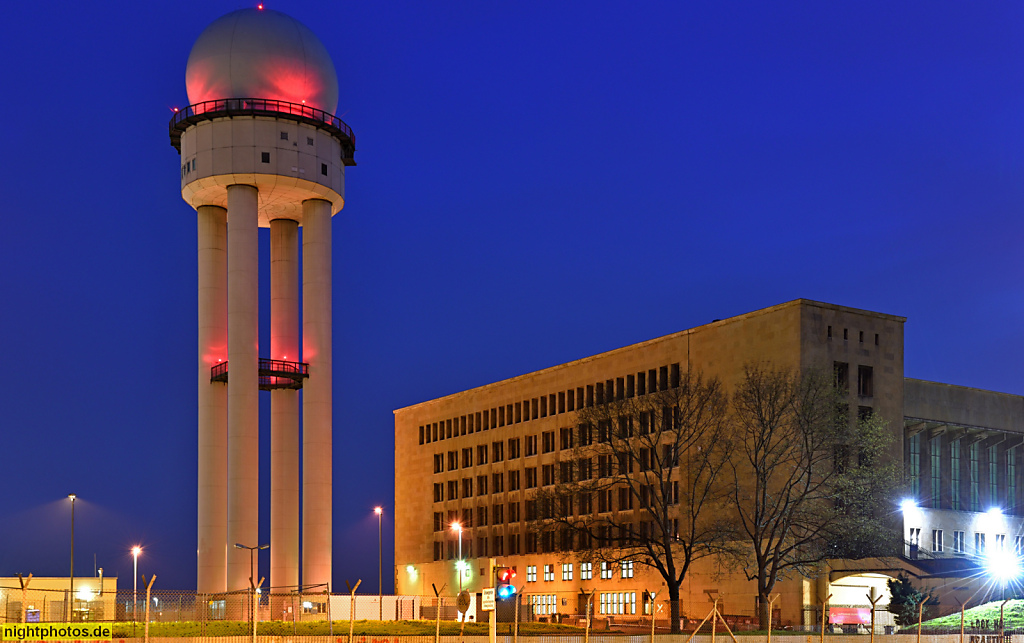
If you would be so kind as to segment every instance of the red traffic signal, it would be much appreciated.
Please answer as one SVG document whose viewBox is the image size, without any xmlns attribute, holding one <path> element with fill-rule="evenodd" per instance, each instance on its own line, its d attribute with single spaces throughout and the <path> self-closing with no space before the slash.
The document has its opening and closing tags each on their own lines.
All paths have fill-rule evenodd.
<svg viewBox="0 0 1024 643">
<path fill-rule="evenodd" d="M 509 600 L 515 597 L 516 589 L 512 583 L 516 575 L 515 569 L 508 567 L 499 567 L 495 568 L 496 582 L 496 596 L 498 600 Z"/>
</svg>

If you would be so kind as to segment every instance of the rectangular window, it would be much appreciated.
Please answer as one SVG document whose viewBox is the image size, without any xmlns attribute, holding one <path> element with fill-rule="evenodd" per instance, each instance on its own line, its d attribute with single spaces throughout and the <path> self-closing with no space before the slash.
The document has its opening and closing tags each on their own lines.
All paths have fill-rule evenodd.
<svg viewBox="0 0 1024 643">
<path fill-rule="evenodd" d="M 473 452 L 472 448 L 463 448 L 462 451 L 462 467 L 471 467 L 473 464 Z"/>
<path fill-rule="evenodd" d="M 634 578 L 634 561 L 623 561 L 621 564 L 621 578 Z"/>
<path fill-rule="evenodd" d="M 512 502 L 514 503 L 508 503 L 508 522 L 511 523 L 519 522 L 519 503 Z"/>
<path fill-rule="evenodd" d="M 527 579 L 526 577 L 527 582 L 537 582 L 537 565 L 531 565 L 527 567 Z"/>
<path fill-rule="evenodd" d="M 270 153 L 268 152 L 262 152 L 261 155 L 261 162 L 269 164 L 270 162 Z"/>
<path fill-rule="evenodd" d="M 508 440 L 508 459 L 515 459 L 520 457 L 520 438 L 512 438 Z"/>
<path fill-rule="evenodd" d="M 477 454 L 476 454 L 478 466 L 486 465 L 488 461 L 488 446 L 485 444 L 477 446 Z"/>
<path fill-rule="evenodd" d="M 468 498 L 473 496 L 473 480 L 470 478 L 466 478 L 462 480 L 463 494 L 463 498 Z"/>
<path fill-rule="evenodd" d="M 986 533 L 975 532 L 974 552 L 976 556 L 984 556 L 986 549 Z"/>
<path fill-rule="evenodd" d="M 600 575 L 601 579 L 611 579 L 613 575 L 612 569 L 609 563 L 605 562 L 600 562 Z"/>
<path fill-rule="evenodd" d="M 448 470 L 451 471 L 458 469 L 458 453 L 455 451 L 448 451 Z"/>
<path fill-rule="evenodd" d="M 573 438 L 574 434 L 572 428 L 566 427 L 560 429 L 560 449 L 565 450 L 572 449 L 574 442 Z"/>
<path fill-rule="evenodd" d="M 448 499 L 453 500 L 458 499 L 458 481 L 453 480 L 448 482 Z"/>
<path fill-rule="evenodd" d="M 1005 534 L 995 534 L 995 545 L 996 551 L 1002 552 L 1005 551 L 1005 541 L 1006 537 Z"/>
<path fill-rule="evenodd" d="M 1015 507 L 1017 503 L 1016 492 L 1016 447 L 1012 447 L 1006 450 L 1006 511 L 1009 513 L 1015 513 Z"/>
<path fill-rule="evenodd" d="M 563 563 L 561 567 L 562 569 L 562 581 L 569 581 L 573 580 L 573 564 L 569 563 Z"/>
<path fill-rule="evenodd" d="M 442 483 L 435 483 L 433 488 L 434 492 L 434 502 L 442 502 L 444 499 L 444 487 Z"/>
<path fill-rule="evenodd" d="M 908 441 L 909 458 L 908 467 L 908 472 L 910 483 L 910 494 L 916 501 L 920 496 L 920 457 L 921 435 L 918 433 L 911 436 Z"/>
<path fill-rule="evenodd" d="M 443 454 L 434 454 L 434 473 L 440 473 L 444 471 L 444 458 Z"/>
<path fill-rule="evenodd" d="M 328 175 L 328 167 L 326 163 L 321 163 L 321 173 L 324 177 Z"/>
<path fill-rule="evenodd" d="M 929 442 L 930 459 L 931 499 L 931 507 L 937 509 L 941 507 L 941 434 L 932 438 Z"/>
<path fill-rule="evenodd" d="M 520 488 L 520 470 L 513 470 L 508 472 L 509 491 L 518 491 Z"/>
<path fill-rule="evenodd" d="M 542 441 L 543 453 L 549 453 L 555 451 L 555 435 L 554 431 L 549 431 L 542 434 Z"/>
<path fill-rule="evenodd" d="M 999 501 L 998 478 L 998 457 L 996 445 L 992 445 L 987 450 L 988 486 L 988 501 L 989 505 L 996 505 Z"/>
<path fill-rule="evenodd" d="M 580 581 L 589 581 L 593 580 L 594 574 L 594 563 L 580 563 Z"/>
<path fill-rule="evenodd" d="M 538 440 L 536 434 L 531 436 L 525 436 L 525 456 L 528 457 L 537 455 L 537 444 Z"/>
<path fill-rule="evenodd" d="M 500 441 L 492 443 L 492 462 L 500 462 L 504 460 L 504 443 Z"/>
<path fill-rule="evenodd" d="M 980 504 L 979 489 L 980 485 L 979 448 L 979 444 L 976 442 L 969 445 L 968 450 L 969 484 L 969 505 L 968 509 L 971 511 L 980 511 Z"/>
<path fill-rule="evenodd" d="M 547 464 L 542 466 L 542 485 L 547 486 L 555 484 L 555 469 L 553 464 Z"/>
<path fill-rule="evenodd" d="M 487 475 L 481 475 L 477 477 L 477 495 L 486 495 L 488 492 L 488 479 Z"/>
<path fill-rule="evenodd" d="M 932 552 L 943 552 L 943 530 L 932 530 Z"/>
<path fill-rule="evenodd" d="M 1014 548 L 1013 553 L 1018 557 L 1024 554 L 1024 536 L 1018 535 L 1014 537 Z"/>
<path fill-rule="evenodd" d="M 965 532 L 961 531 L 953 531 L 953 552 L 959 554 L 965 554 Z"/>
<path fill-rule="evenodd" d="M 537 471 L 536 467 L 525 468 L 525 488 L 529 489 L 537 487 Z"/>
<path fill-rule="evenodd" d="M 555 576 L 554 571 L 554 564 L 545 564 L 543 570 L 543 577 L 544 581 L 553 581 Z"/>
<path fill-rule="evenodd" d="M 493 473 L 492 476 L 492 493 L 502 493 L 504 490 L 504 473 Z"/>
<path fill-rule="evenodd" d="M 951 464 L 950 468 L 951 478 L 951 510 L 960 510 L 960 497 L 961 487 L 960 483 L 961 465 L 961 453 L 960 442 L 957 440 L 950 443 L 950 458 Z"/>
<path fill-rule="evenodd" d="M 861 365 L 858 368 L 858 395 L 861 397 L 873 397 L 873 369 L 871 366 Z"/>
<path fill-rule="evenodd" d="M 476 524 L 481 527 L 488 525 L 488 506 L 477 507 L 477 520 Z"/>
<path fill-rule="evenodd" d="M 495 504 L 492 508 L 492 516 L 494 525 L 499 525 L 504 523 L 504 514 L 503 516 L 504 505 L 500 504 Z"/>
</svg>

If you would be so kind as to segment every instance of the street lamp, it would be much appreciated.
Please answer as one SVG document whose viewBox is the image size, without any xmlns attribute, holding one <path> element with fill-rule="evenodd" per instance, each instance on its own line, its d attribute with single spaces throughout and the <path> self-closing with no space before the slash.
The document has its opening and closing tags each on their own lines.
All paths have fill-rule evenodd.
<svg viewBox="0 0 1024 643">
<path fill-rule="evenodd" d="M 74 514 L 76 495 L 70 493 L 67 497 L 71 500 L 71 537 L 70 560 L 70 586 L 69 601 L 71 608 L 68 613 L 68 622 L 73 621 L 74 589 Z"/>
<path fill-rule="evenodd" d="M 453 522 L 451 526 L 453 530 L 458 532 L 458 559 L 456 567 L 457 567 L 459 576 L 459 590 L 461 594 L 462 588 L 462 525 L 458 522 Z"/>
<path fill-rule="evenodd" d="M 239 549 L 246 549 L 250 551 L 250 591 L 253 602 L 252 609 L 252 619 L 254 631 L 254 639 L 255 637 L 256 608 L 255 599 L 255 595 L 256 583 L 254 561 L 254 552 L 257 550 L 263 550 L 269 548 L 269 544 L 264 544 L 256 546 L 247 546 L 236 542 L 235 547 Z"/>
<path fill-rule="evenodd" d="M 135 545 L 131 551 L 134 560 L 133 565 L 133 611 L 132 609 L 133 622 L 137 622 L 137 600 L 138 560 L 139 555 L 142 551 L 142 547 Z"/>
<path fill-rule="evenodd" d="M 379 620 L 383 620 L 382 617 L 382 519 L 383 509 L 380 505 L 374 508 L 374 512 L 378 518 L 378 560 L 379 576 L 378 583 L 379 595 L 378 599 L 379 609 Z"/>
</svg>

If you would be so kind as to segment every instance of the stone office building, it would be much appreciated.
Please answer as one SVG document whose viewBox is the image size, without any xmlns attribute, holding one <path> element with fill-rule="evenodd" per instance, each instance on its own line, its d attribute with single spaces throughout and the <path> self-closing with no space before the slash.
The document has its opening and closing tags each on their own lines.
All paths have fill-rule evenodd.
<svg viewBox="0 0 1024 643">
<path fill-rule="evenodd" d="M 903 317 L 805 300 L 797 300 L 395 410 L 396 465 L 395 530 L 396 591 L 401 594 L 432 594 L 431 583 L 457 593 L 460 583 L 474 593 L 491 584 L 487 576 L 488 557 L 517 569 L 517 584 L 536 615 L 580 613 L 582 591 L 596 590 L 594 612 L 616 618 L 640 617 L 652 610 L 644 592 L 666 592 L 658 573 L 632 560 L 613 565 L 587 561 L 573 551 L 563 551 L 531 534 L 523 506 L 542 488 L 555 483 L 559 462 L 568 457 L 577 408 L 676 386 L 687 371 L 719 378 L 728 392 L 740 382 L 746 364 L 760 362 L 795 370 L 834 369 L 838 378 L 849 378 L 849 407 L 879 415 L 898 436 L 910 493 L 902 506 L 905 547 L 903 559 L 829 562 L 816 578 L 788 578 L 777 586 L 782 623 L 796 625 L 813 623 L 813 606 L 832 593 L 833 611 L 867 606 L 866 591 L 872 587 L 886 599 L 885 580 L 902 569 L 940 590 L 945 612 L 976 589 L 976 581 L 943 579 L 942 573 L 963 577 L 962 568 L 987 555 L 1019 547 L 1022 505 L 1020 454 L 1024 430 L 1024 397 L 904 378 Z M 716 596 L 728 614 L 755 615 L 756 585 L 706 559 L 695 566 L 681 586 L 682 614 L 702 619 Z M 456 563 L 460 541 L 465 565 L 460 577 Z M 461 524 L 461 535 L 450 528 L 453 521 Z"/>
</svg>

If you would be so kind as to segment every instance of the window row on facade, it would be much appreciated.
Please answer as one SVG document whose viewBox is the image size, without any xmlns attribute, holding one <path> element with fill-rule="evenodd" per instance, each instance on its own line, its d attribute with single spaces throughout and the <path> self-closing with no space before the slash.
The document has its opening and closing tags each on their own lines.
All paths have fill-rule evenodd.
<svg viewBox="0 0 1024 643">
<path fill-rule="evenodd" d="M 621 400 L 678 387 L 681 379 L 680 364 L 676 363 L 600 382 L 582 387 L 573 388 L 468 414 L 419 426 L 419 441 L 420 445 L 565 413 L 573 412 L 581 408 L 590 407 L 614 400 Z"/>
<path fill-rule="evenodd" d="M 461 526 L 461 536 L 447 536 L 442 540 L 434 540 L 434 560 L 453 560 L 480 557 L 562 552 L 585 551 L 613 547 L 629 547 L 655 536 L 660 527 L 654 521 L 641 521 L 634 525 L 630 524 L 614 526 L 608 525 L 596 525 L 594 536 L 587 533 L 576 533 L 568 529 L 535 531 L 531 530 L 524 533 L 494 533 L 490 535 L 474 535 L 466 525 Z M 674 537 L 678 535 L 679 519 L 673 519 L 669 525 Z"/>
<path fill-rule="evenodd" d="M 952 548 L 947 548 L 943 529 L 933 529 L 931 536 L 931 552 L 935 554 L 942 554 L 948 551 L 954 554 L 970 556 L 984 557 L 996 552 L 1010 551 L 1007 546 L 1012 547 L 1012 552 L 1018 557 L 1024 555 L 1024 536 L 1016 535 L 1012 537 L 1012 541 L 1008 542 L 1006 534 L 998 533 L 992 534 L 992 539 L 990 543 L 985 532 L 973 532 L 973 548 L 969 545 L 968 532 L 961 530 L 952 530 L 952 540 L 948 543 Z M 908 541 L 913 551 L 922 547 L 920 528 L 909 528 Z"/>
<path fill-rule="evenodd" d="M 834 337 L 833 330 L 833 326 L 829 325 L 827 326 L 826 337 L 827 341 L 833 341 Z M 866 342 L 866 333 L 862 330 L 858 332 L 858 341 L 860 345 L 864 345 Z M 842 340 L 845 342 L 849 341 L 850 336 L 850 332 L 849 328 L 842 328 Z M 880 336 L 878 333 L 874 333 L 873 342 L 875 347 L 880 345 Z"/>
<path fill-rule="evenodd" d="M 1019 438 L 1008 440 L 1006 434 L 977 433 L 973 435 L 963 431 L 941 433 L 930 437 L 926 433 L 918 432 L 908 436 L 905 441 L 905 459 L 912 497 L 923 507 L 952 510 L 985 511 L 995 507 L 1007 513 L 1019 513 L 1021 500 L 1017 491 L 1024 482 L 1021 477 Z"/>
</svg>

